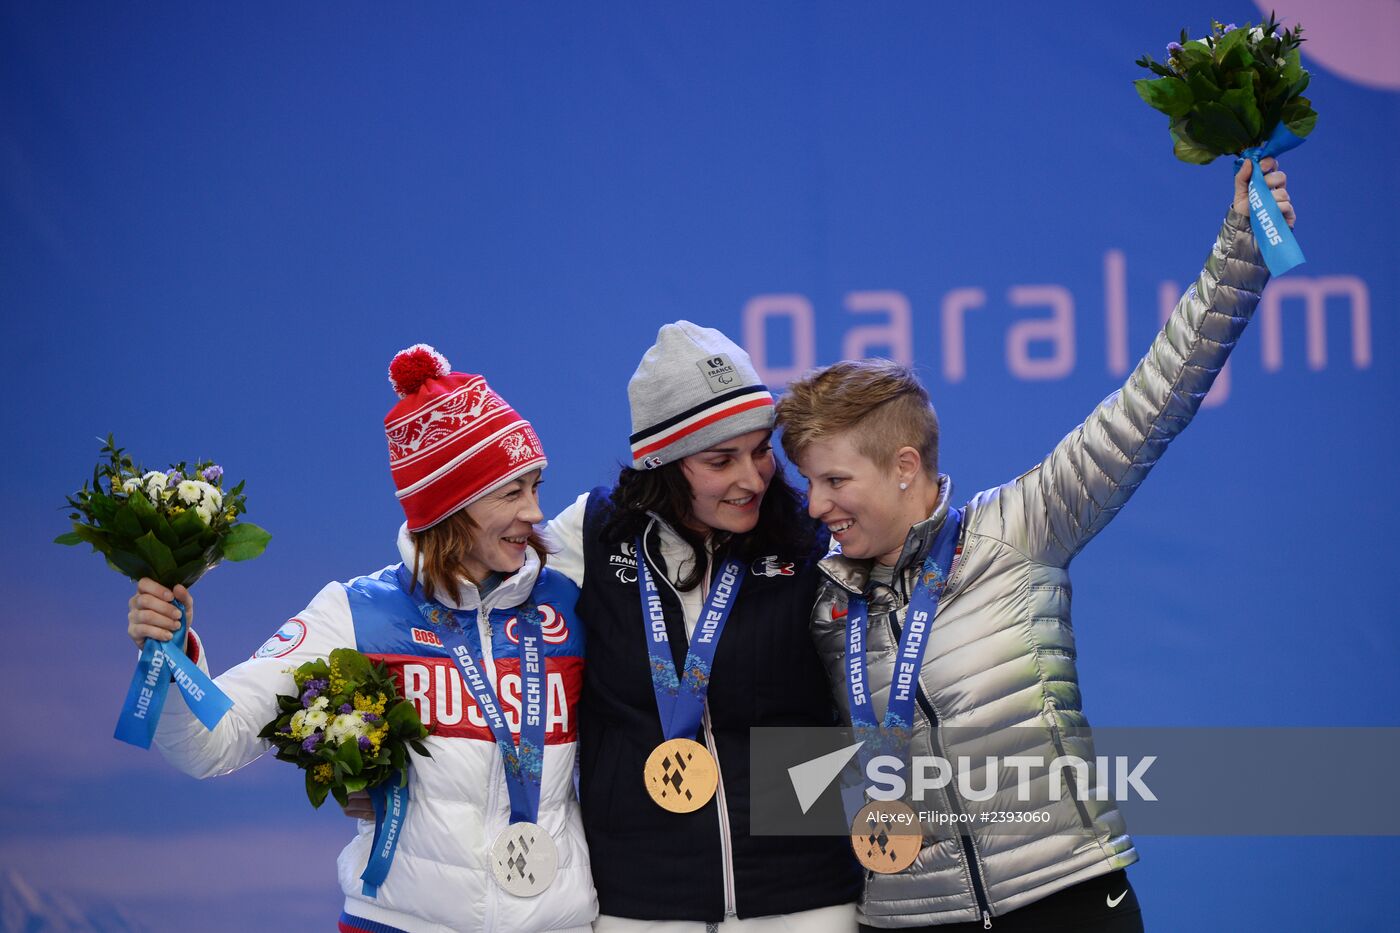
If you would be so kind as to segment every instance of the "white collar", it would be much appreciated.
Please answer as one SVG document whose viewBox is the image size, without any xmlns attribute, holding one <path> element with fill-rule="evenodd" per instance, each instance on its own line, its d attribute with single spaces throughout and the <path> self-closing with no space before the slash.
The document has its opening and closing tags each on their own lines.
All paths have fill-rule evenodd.
<svg viewBox="0 0 1400 933">
<path fill-rule="evenodd" d="M 526 547 L 525 562 L 521 569 L 503 581 L 486 595 L 486 608 L 513 607 L 525 602 L 533 588 L 542 569 L 540 559 L 532 547 Z M 459 602 L 452 602 L 445 593 L 436 593 L 434 599 L 451 609 L 464 610 L 476 610 L 483 604 L 476 586 L 465 578 L 459 578 Z M 400 555 L 405 567 L 411 572 L 415 565 L 417 550 L 405 522 L 399 529 L 397 543 Z"/>
</svg>

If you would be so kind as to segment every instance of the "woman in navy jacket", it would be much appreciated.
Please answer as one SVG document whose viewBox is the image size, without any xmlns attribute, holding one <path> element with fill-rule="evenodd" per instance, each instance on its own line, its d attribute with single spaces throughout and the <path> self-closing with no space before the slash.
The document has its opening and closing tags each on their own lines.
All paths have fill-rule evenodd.
<svg viewBox="0 0 1400 933">
<path fill-rule="evenodd" d="M 723 920 L 725 930 L 853 931 L 860 877 L 846 838 L 750 835 L 749 728 L 759 726 L 827 726 L 835 723 L 829 688 L 808 632 L 808 618 L 817 585 L 816 564 L 826 544 L 783 476 L 772 451 L 773 400 L 744 351 L 715 330 L 682 321 L 664 326 L 630 382 L 633 466 L 622 470 L 615 488 L 587 492 L 550 523 L 551 565 L 583 588 L 577 608 L 590 642 L 580 723 L 581 801 L 601 913 L 594 930 L 697 930 Z M 674 670 L 683 670 L 690 637 L 721 564 L 730 558 L 739 561 L 737 593 L 715 650 L 703 715 L 693 736 L 714 756 L 718 778 L 713 798 L 692 813 L 668 812 L 650 798 L 642 775 L 648 758 L 664 737 L 651 675 L 651 623 L 643 614 L 638 570 L 649 571 L 659 597 Z"/>
</svg>

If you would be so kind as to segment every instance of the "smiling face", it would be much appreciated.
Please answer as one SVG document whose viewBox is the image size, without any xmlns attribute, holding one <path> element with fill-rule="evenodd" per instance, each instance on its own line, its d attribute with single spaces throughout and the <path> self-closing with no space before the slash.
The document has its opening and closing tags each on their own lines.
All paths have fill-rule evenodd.
<svg viewBox="0 0 1400 933">
<path fill-rule="evenodd" d="M 542 481 L 541 470 L 535 470 L 493 490 L 466 507 L 465 511 L 477 527 L 472 534 L 472 544 L 463 560 L 464 567 L 474 580 L 480 581 L 493 572 L 508 576 L 520 570 L 524 563 L 528 538 L 535 524 L 544 519 L 538 501 L 538 488 Z"/>
<path fill-rule="evenodd" d="M 902 447 L 889 468 L 883 468 L 858 451 L 852 432 L 847 431 L 813 440 L 803 449 L 797 468 L 809 482 L 809 514 L 826 525 L 846 556 L 859 559 L 873 558 L 886 565 L 895 565 L 912 525 L 928 517 L 925 492 L 928 484 L 920 479 L 922 472 L 917 451 Z"/>
<path fill-rule="evenodd" d="M 760 505 L 776 469 L 771 442 L 771 430 L 752 431 L 724 441 L 702 452 L 685 457 L 680 462 L 682 472 L 690 486 L 692 495 L 690 527 L 703 533 L 714 531 L 741 533 L 751 532 L 758 522 Z"/>
</svg>

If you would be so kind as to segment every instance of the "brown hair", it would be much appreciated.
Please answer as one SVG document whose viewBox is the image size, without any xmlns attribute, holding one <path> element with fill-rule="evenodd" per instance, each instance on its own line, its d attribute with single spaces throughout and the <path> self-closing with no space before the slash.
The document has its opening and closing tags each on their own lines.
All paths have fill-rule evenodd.
<svg viewBox="0 0 1400 933">
<path fill-rule="evenodd" d="M 692 514 L 693 491 L 678 460 L 652 470 L 636 470 L 624 465 L 609 496 L 613 509 L 604 523 L 600 537 L 609 544 L 633 540 L 644 533 L 653 513 L 665 520 L 690 548 L 693 558 L 690 572 L 677 583 L 677 590 L 690 591 L 701 583 L 706 565 L 705 537 L 687 526 Z M 815 545 L 815 526 L 806 517 L 800 495 L 788 483 L 781 463 L 777 463 L 773 476 L 759 506 L 759 518 L 755 528 L 746 534 L 726 538 L 725 545 L 733 556 L 746 560 L 771 554 L 805 556 Z"/>
<path fill-rule="evenodd" d="M 432 600 L 439 591 L 455 604 L 460 602 L 460 580 L 465 579 L 477 586 L 483 581 L 475 579 L 467 570 L 464 557 L 471 549 L 479 527 L 463 507 L 442 521 L 424 530 L 410 533 L 416 552 L 413 570 L 414 585 L 421 583 L 425 598 Z M 543 567 L 547 557 L 546 547 L 533 529 L 526 544 L 536 552 Z"/>
<path fill-rule="evenodd" d="M 884 469 L 890 467 L 898 450 L 907 446 L 919 451 L 927 476 L 937 478 L 939 423 L 928 394 L 912 369 L 887 360 L 870 359 L 855 361 L 843 361 L 811 373 L 789 385 L 777 408 L 777 422 L 782 428 L 782 445 L 789 459 L 800 465 L 800 457 L 812 441 L 850 431 L 857 451 Z"/>
</svg>

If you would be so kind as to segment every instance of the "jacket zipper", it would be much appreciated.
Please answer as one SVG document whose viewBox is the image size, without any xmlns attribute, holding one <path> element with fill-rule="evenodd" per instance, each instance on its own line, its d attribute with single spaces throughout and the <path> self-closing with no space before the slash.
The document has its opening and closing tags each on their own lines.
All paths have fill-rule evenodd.
<svg viewBox="0 0 1400 933">
<path fill-rule="evenodd" d="M 1074 771 L 1067 766 L 1064 769 L 1064 781 L 1069 787 L 1078 816 L 1084 829 L 1094 836 L 1093 824 L 1086 807 L 1082 794 L 1088 793 L 1092 788 L 1079 789 Z M 1056 714 L 1057 706 L 1054 696 L 1046 696 L 1041 715 L 1047 719 L 1053 745 L 1059 757 L 1068 757 Z"/>
<path fill-rule="evenodd" d="M 722 870 L 725 893 L 725 916 L 730 917 L 737 914 L 737 900 L 734 876 L 731 829 L 729 823 L 723 778 L 716 746 L 711 728 L 709 711 L 706 703 L 702 724 L 707 746 L 715 752 L 714 756 L 717 780 L 716 801 L 720 824 L 722 857 Z"/>
<path fill-rule="evenodd" d="M 975 843 L 970 832 L 960 833 L 958 837 L 968 869 L 974 896 L 984 929 L 993 928 L 990 907 L 980 870 Z M 916 703 L 924 713 L 930 725 L 930 739 L 935 756 L 943 758 L 943 751 L 938 736 L 939 719 L 931 703 L 927 698 L 920 683 L 916 690 Z M 962 809 L 951 788 L 945 788 L 945 797 L 950 809 L 958 821 L 958 825 L 962 825 Z M 897 611 L 890 611 L 887 617 L 894 644 L 898 645 L 901 633 L 900 627 L 896 619 Z"/>
<path fill-rule="evenodd" d="M 717 748 L 712 731 L 708 703 L 706 699 L 702 720 L 702 732 L 714 759 L 717 781 L 715 798 L 720 832 L 722 871 L 726 917 L 737 915 L 737 898 L 733 864 L 732 835 L 728 816 L 724 782 Z M 658 574 L 671 589 L 678 603 L 683 607 L 684 602 L 680 594 L 665 574 Z M 644 551 L 640 558 L 645 560 L 649 555 L 645 531 L 643 537 Z M 706 555 L 707 565 L 705 592 L 708 593 L 709 570 L 708 565 L 710 559 L 708 551 Z"/>
</svg>

